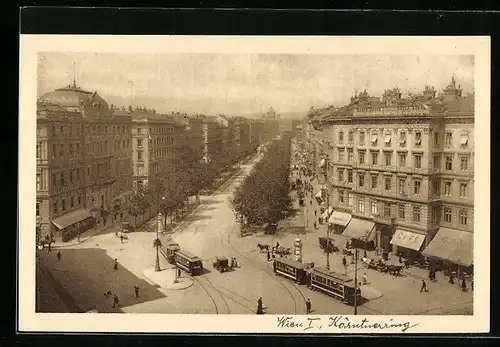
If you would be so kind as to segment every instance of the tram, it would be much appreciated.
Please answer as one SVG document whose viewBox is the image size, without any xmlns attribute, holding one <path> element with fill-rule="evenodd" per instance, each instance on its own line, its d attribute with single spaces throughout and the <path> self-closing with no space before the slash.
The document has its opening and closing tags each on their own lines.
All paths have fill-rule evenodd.
<svg viewBox="0 0 500 347">
<path fill-rule="evenodd" d="M 165 256 L 167 260 L 170 264 L 175 264 L 175 253 L 179 251 L 180 249 L 179 245 L 177 244 L 170 244 L 164 249 L 166 250 L 165 255 Z"/>
<path fill-rule="evenodd" d="M 203 265 L 202 261 L 199 257 L 192 255 L 192 254 L 182 250 L 177 250 L 174 254 L 175 265 L 192 275 L 198 275 L 202 273 L 203 269 Z"/>
<path fill-rule="evenodd" d="M 275 275 L 280 275 L 288 278 L 300 284 L 307 284 L 307 272 L 306 274 L 307 265 L 290 259 L 284 258 L 274 258 L 273 268 Z"/>
<path fill-rule="evenodd" d="M 330 271 L 325 268 L 314 268 L 309 272 L 307 285 L 310 289 L 319 291 L 343 301 L 350 305 L 354 305 L 355 282 L 348 276 Z M 359 286 L 356 289 L 357 302 L 359 303 L 361 299 L 361 292 Z"/>
</svg>

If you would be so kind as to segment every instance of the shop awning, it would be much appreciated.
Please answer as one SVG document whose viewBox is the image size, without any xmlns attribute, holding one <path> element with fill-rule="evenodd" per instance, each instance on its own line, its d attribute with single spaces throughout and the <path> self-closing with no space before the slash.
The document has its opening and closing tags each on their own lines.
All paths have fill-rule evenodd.
<svg viewBox="0 0 500 347">
<path fill-rule="evenodd" d="M 391 244 L 402 247 L 411 249 L 417 251 L 419 251 L 425 239 L 425 235 L 412 232 L 400 229 L 396 229 L 396 230 L 390 242 Z"/>
<path fill-rule="evenodd" d="M 439 258 L 445 260 L 464 266 L 469 266 L 473 264 L 473 233 L 460 230 L 441 227 L 433 239 L 421 254 L 426 256 Z"/>
<path fill-rule="evenodd" d="M 374 228 L 375 224 L 374 222 L 362 220 L 356 218 L 352 218 L 342 235 L 350 238 L 361 239 L 364 241 L 372 241 L 376 234 L 372 232 Z"/>
<path fill-rule="evenodd" d="M 333 210 L 333 209 L 334 208 L 330 207 L 322 213 L 321 218 L 322 216 L 323 220 L 325 220 L 329 217 L 328 216 L 332 214 Z"/>
<path fill-rule="evenodd" d="M 330 224 L 334 224 L 343 226 L 347 226 L 349 222 L 350 222 L 352 217 L 351 214 L 337 211 L 334 211 L 332 215 L 330 216 L 329 221 Z"/>
<path fill-rule="evenodd" d="M 71 212 L 52 220 L 52 223 L 59 229 L 63 229 L 69 226 L 77 223 L 93 216 L 90 212 L 85 209 L 82 208 Z"/>
</svg>

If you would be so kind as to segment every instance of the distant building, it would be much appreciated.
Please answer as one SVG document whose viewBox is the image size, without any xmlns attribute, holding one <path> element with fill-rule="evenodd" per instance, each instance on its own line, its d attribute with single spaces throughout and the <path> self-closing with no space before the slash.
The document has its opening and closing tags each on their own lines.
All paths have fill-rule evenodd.
<svg viewBox="0 0 500 347">
<path fill-rule="evenodd" d="M 115 114 L 114 109 L 108 106 L 107 102 L 95 92 L 81 90 L 74 81 L 73 85 L 57 89 L 40 97 L 37 103 L 37 133 L 36 156 L 37 162 L 36 185 L 37 194 L 36 209 L 36 228 L 39 235 L 52 237 L 56 240 L 67 240 L 94 226 L 96 219 L 110 221 L 106 217 L 111 213 L 113 218 L 117 217 L 116 212 L 125 197 L 132 189 L 132 172 L 131 147 L 132 122 L 131 117 L 125 114 Z"/>
</svg>

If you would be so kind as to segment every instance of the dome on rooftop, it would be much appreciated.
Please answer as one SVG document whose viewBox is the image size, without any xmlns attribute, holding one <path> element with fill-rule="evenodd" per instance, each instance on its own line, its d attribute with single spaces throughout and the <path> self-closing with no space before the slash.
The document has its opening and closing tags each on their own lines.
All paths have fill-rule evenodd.
<svg viewBox="0 0 500 347">
<path fill-rule="evenodd" d="M 71 108 L 83 106 L 90 107 L 95 107 L 108 110 L 109 108 L 108 103 L 100 96 L 95 92 L 86 91 L 74 85 L 56 89 L 54 91 L 44 94 L 39 98 L 39 102 L 44 103 L 57 105 L 64 108 Z"/>
</svg>

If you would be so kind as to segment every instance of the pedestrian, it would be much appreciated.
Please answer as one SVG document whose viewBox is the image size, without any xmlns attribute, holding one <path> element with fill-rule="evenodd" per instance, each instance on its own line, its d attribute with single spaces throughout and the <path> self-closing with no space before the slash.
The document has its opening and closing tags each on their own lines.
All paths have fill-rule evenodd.
<svg viewBox="0 0 500 347">
<path fill-rule="evenodd" d="M 269 263 L 271 256 L 270 258 L 270 253 L 268 249 L 267 252 L 267 260 Z"/>
<path fill-rule="evenodd" d="M 401 254 L 399 254 L 399 263 L 403 263 L 403 262 Z"/>
<path fill-rule="evenodd" d="M 314 211 L 315 217 L 317 214 L 317 210 Z"/>
<path fill-rule="evenodd" d="M 57 256 L 58 261 L 59 263 L 61 259 L 61 255 L 60 251 L 58 251 Z"/>
<path fill-rule="evenodd" d="M 311 312 L 311 303 L 309 297 L 306 302 L 306 314 L 310 314 Z"/>
<path fill-rule="evenodd" d="M 139 298 L 139 286 L 135 285 L 134 286 L 135 297 L 138 298 Z"/>
<path fill-rule="evenodd" d="M 450 272 L 449 279 L 449 281 L 448 281 L 450 284 L 454 284 L 454 276 L 452 272 Z"/>
<path fill-rule="evenodd" d="M 115 292 L 113 300 L 113 308 L 117 307 L 116 306 L 120 307 L 119 300 L 118 296 L 117 296 Z"/>
<path fill-rule="evenodd" d="M 115 257 L 113 269 L 116 270 L 118 270 L 118 263 L 116 258 Z"/>
<path fill-rule="evenodd" d="M 367 253 L 365 249 L 364 253 L 363 257 L 364 255 L 364 258 L 367 258 Z"/>
<path fill-rule="evenodd" d="M 263 310 L 262 297 L 259 297 L 258 301 L 257 310 L 257 314 L 263 314 Z"/>
<path fill-rule="evenodd" d="M 462 278 L 462 284 L 461 282 L 462 291 L 465 292 L 467 291 L 466 282 L 465 278 Z"/>
<path fill-rule="evenodd" d="M 48 245 L 48 253 L 52 252 L 51 251 L 51 240 Z"/>
<path fill-rule="evenodd" d="M 317 227 L 317 223 L 318 222 L 314 221 L 314 228 L 316 231 Z"/>
<path fill-rule="evenodd" d="M 120 233 L 120 240 L 123 245 L 123 241 L 124 237 L 122 233 Z"/>
<path fill-rule="evenodd" d="M 474 280 L 471 280 L 471 290 L 474 290 Z"/>
<path fill-rule="evenodd" d="M 362 278 L 363 283 L 362 281 L 362 283 L 366 285 L 368 283 L 367 276 L 366 272 L 365 272 Z"/>
<path fill-rule="evenodd" d="M 277 240 L 276 245 L 277 250 L 280 246 L 279 242 Z"/>
<path fill-rule="evenodd" d="M 426 283 L 422 278 L 422 285 L 420 291 L 421 293 L 422 291 L 427 292 L 428 290 L 426 284 Z"/>
<path fill-rule="evenodd" d="M 312 198 L 310 201 L 310 205 L 312 205 Z"/>
<path fill-rule="evenodd" d="M 177 268 L 177 277 L 180 278 L 181 276 L 181 269 L 179 268 Z"/>
</svg>

